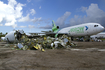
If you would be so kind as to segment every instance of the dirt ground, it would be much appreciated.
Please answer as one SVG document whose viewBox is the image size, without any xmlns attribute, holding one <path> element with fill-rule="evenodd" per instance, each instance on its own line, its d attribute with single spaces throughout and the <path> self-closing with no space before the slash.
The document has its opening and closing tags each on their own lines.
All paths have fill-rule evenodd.
<svg viewBox="0 0 105 70">
<path fill-rule="evenodd" d="M 0 42 L 0 70 L 105 70 L 105 51 L 73 51 L 69 49 L 46 49 L 45 53 L 38 50 L 25 50 L 27 51 L 19 50 L 12 50 L 11 47 L 7 47 L 3 46 L 7 43 L 3 42 Z M 77 49 L 94 48 L 105 49 L 105 42 L 74 42 L 79 46 L 73 47 L 71 48 L 73 49 Z"/>
</svg>

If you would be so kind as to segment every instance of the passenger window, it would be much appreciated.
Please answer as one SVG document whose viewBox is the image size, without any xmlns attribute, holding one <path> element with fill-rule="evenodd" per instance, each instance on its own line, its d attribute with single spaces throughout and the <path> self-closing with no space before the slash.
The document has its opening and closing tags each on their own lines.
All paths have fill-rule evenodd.
<svg viewBox="0 0 105 70">
<path fill-rule="evenodd" d="M 98 27 L 98 25 L 94 25 L 94 27 Z"/>
</svg>

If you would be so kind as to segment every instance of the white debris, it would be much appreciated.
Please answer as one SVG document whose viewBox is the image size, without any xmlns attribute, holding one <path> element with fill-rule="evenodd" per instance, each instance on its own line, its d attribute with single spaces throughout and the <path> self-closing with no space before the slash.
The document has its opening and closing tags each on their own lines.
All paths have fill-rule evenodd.
<svg viewBox="0 0 105 70">
<path fill-rule="evenodd" d="M 22 30 L 17 30 L 22 34 L 24 34 L 24 31 Z"/>
<path fill-rule="evenodd" d="M 23 48 L 23 45 L 20 43 L 19 43 L 16 45 L 20 48 Z"/>
</svg>

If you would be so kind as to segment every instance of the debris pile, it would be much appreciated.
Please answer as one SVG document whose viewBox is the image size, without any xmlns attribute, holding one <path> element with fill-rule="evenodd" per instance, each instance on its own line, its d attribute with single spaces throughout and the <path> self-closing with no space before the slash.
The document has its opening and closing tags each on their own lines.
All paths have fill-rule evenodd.
<svg viewBox="0 0 105 70">
<path fill-rule="evenodd" d="M 69 48 L 75 46 L 77 45 L 75 44 L 71 41 L 71 37 L 69 37 L 65 35 L 61 36 L 63 37 L 56 38 L 48 37 L 50 36 L 46 37 L 47 36 L 36 38 L 37 39 L 31 38 L 33 39 L 28 38 L 24 33 L 19 40 L 19 44 L 18 42 L 16 46 L 16 43 L 14 47 L 15 49 L 28 50 L 30 49 L 31 51 L 33 49 L 37 50 L 46 51 L 43 49 L 56 49 L 65 48 Z"/>
<path fill-rule="evenodd" d="M 62 37 L 58 37 L 57 39 L 57 37 L 55 38 L 47 36 L 35 38 L 28 38 L 28 37 L 24 32 L 23 30 L 19 30 L 17 31 L 13 31 L 8 34 L 7 37 L 4 38 L 10 43 L 13 42 L 14 48 L 15 49 L 26 50 L 30 50 L 28 49 L 33 50 L 33 49 L 36 50 L 46 51 L 43 49 L 56 49 L 65 48 L 69 48 L 77 45 L 75 44 L 71 41 L 71 37 L 66 36 L 68 35 L 63 35 Z"/>
</svg>

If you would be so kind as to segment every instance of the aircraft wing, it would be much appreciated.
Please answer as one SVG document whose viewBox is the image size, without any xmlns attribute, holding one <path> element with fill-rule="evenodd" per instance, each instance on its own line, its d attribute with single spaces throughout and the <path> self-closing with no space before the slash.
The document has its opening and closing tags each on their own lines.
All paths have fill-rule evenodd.
<svg viewBox="0 0 105 70">
<path fill-rule="evenodd" d="M 46 34 L 44 33 L 30 33 L 26 34 L 28 38 L 35 38 L 40 37 Z"/>
<path fill-rule="evenodd" d="M 44 36 L 48 36 L 55 37 L 56 34 L 59 34 L 56 36 L 60 37 L 59 36 L 65 35 L 63 34 L 67 35 L 67 33 L 59 33 L 50 32 L 46 32 L 42 33 L 28 33 L 32 35 L 28 35 L 29 39 L 30 38 L 40 37 L 44 35 Z"/>
<path fill-rule="evenodd" d="M 28 38 L 34 38 L 41 37 L 41 35 L 27 35 Z"/>
<path fill-rule="evenodd" d="M 47 36 L 55 37 L 56 34 L 58 34 L 57 37 L 64 35 L 67 35 L 67 33 L 54 33 L 50 32 L 52 33 L 46 33 L 46 37 Z"/>
</svg>

